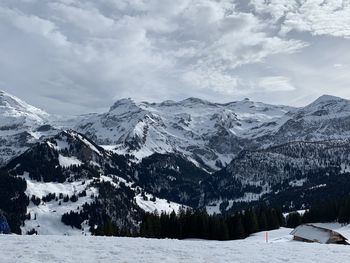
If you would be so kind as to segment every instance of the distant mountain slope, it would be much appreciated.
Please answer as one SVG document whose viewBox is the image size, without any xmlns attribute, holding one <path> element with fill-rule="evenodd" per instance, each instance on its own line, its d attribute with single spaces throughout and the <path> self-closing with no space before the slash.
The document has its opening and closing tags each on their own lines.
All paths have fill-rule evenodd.
<svg viewBox="0 0 350 263">
<path fill-rule="evenodd" d="M 136 102 L 130 99 L 123 99 L 114 103 L 108 112 L 100 114 L 88 114 L 83 116 L 62 118 L 58 121 L 55 117 L 39 110 L 6 93 L 0 92 L 0 119 L 2 120 L 0 130 L 0 165 L 22 152 L 30 145 L 43 138 L 56 134 L 59 127 L 73 129 L 85 134 L 99 145 L 120 154 L 131 154 L 140 160 L 155 153 L 180 153 L 199 167 L 209 172 L 218 171 L 227 164 L 242 150 L 252 150 L 280 144 L 289 141 L 316 141 L 334 139 L 347 139 L 350 135 L 350 101 L 327 95 L 321 97 L 309 105 L 299 108 L 284 106 L 277 106 L 246 100 L 223 104 L 213 103 L 195 98 L 189 98 L 179 102 L 167 101 L 160 103 Z"/>
<path fill-rule="evenodd" d="M 61 132 L 57 135 L 34 145 L 24 153 L 10 161 L 3 171 L 14 178 L 23 179 L 26 184 L 25 193 L 29 201 L 27 212 L 22 212 L 16 222 L 18 229 L 21 219 L 25 219 L 22 228 L 23 233 L 30 233 L 37 232 L 43 234 L 85 234 L 96 233 L 110 224 L 120 231 L 127 231 L 131 233 L 137 230 L 144 211 L 151 212 L 156 210 L 169 212 L 178 210 L 180 205 L 157 197 L 146 192 L 132 181 L 135 170 L 133 162 L 123 156 L 119 156 L 100 147 L 81 134 L 70 130 Z M 75 230 L 63 224 L 61 220 L 75 227 Z M 20 206 L 27 205 L 21 201 Z M 13 180 L 9 177 L 6 182 Z"/>
<path fill-rule="evenodd" d="M 135 182 L 142 187 L 148 192 L 152 193 L 162 198 L 193 207 L 200 207 L 204 205 L 202 198 L 203 193 L 201 184 L 211 176 L 210 174 L 194 165 L 191 161 L 187 160 L 186 157 L 180 154 L 159 154 L 157 153 L 145 158 L 135 166 L 137 172 L 134 174 Z"/>
<path fill-rule="evenodd" d="M 195 165 L 180 153 L 154 154 L 137 163 L 133 160 L 133 156 L 121 156 L 102 148 L 83 135 L 71 130 L 65 131 L 34 145 L 23 154 L 15 158 L 3 169 L 2 173 L 8 173 L 10 177 L 2 175 L 3 184 L 15 187 L 7 195 L 0 197 L 15 203 L 13 207 L 20 208 L 20 212 L 11 223 L 18 229 L 24 219 L 23 233 L 36 231 L 42 234 L 95 234 L 111 224 L 121 231 L 137 231 L 144 211 L 177 211 L 182 204 L 193 207 L 206 207 L 211 212 L 226 212 L 251 206 L 262 202 L 275 206 L 281 206 L 285 211 L 306 208 L 313 203 L 350 194 L 350 140 L 342 140 L 311 142 L 293 142 L 258 150 L 240 152 L 228 166 L 211 175 Z M 14 181 L 24 179 L 25 189 L 22 182 L 18 182 L 18 186 L 13 185 Z M 66 227 L 60 220 L 76 228 Z M 13 215 L 8 207 L 7 215 Z"/>
<path fill-rule="evenodd" d="M 284 210 L 305 208 L 312 203 L 317 202 L 350 194 L 350 140 L 336 140 L 334 141 L 306 142 L 293 142 L 256 151 L 246 151 L 242 152 L 225 168 L 212 175 L 206 183 L 206 202 L 216 204 L 225 202 L 225 210 L 235 206 L 235 208 L 249 204 L 265 201 L 276 206 L 282 206 Z"/>
<path fill-rule="evenodd" d="M 4 164 L 9 160 L 25 151 L 29 146 L 36 142 L 39 138 L 51 135 L 55 133 L 55 129 L 50 124 L 50 115 L 45 112 L 26 103 L 18 98 L 0 90 L 0 166 Z"/>
<path fill-rule="evenodd" d="M 0 91 L 0 166 L 5 165 L 1 171 L 3 208 L 18 233 L 23 220 L 22 232 L 33 231 L 52 234 L 63 233 L 100 233 L 107 229 L 115 231 L 135 231 L 144 211 L 173 211 L 184 205 L 192 207 L 206 207 L 209 212 L 226 212 L 265 202 L 274 206 L 281 206 L 285 210 L 306 208 L 311 203 L 350 194 L 350 101 L 327 95 L 321 97 L 309 105 L 299 108 L 272 105 L 246 100 L 224 104 L 214 103 L 194 98 L 190 98 L 179 102 L 167 101 L 160 103 L 135 102 L 130 99 L 119 100 L 105 113 L 58 119 L 41 111 L 6 93 Z M 62 218 L 66 225 L 61 223 Z"/>
<path fill-rule="evenodd" d="M 135 102 L 130 99 L 119 100 L 110 108 L 109 112 L 91 117 L 78 122 L 75 129 L 87 135 L 101 145 L 113 145 L 116 152 L 133 154 L 139 159 L 155 153 L 180 152 L 186 156 L 198 165 L 209 170 L 217 170 L 227 163 L 241 150 L 254 145 L 251 139 L 259 135 L 269 134 L 285 121 L 283 117 L 286 113 L 296 109 L 285 106 L 274 106 L 247 100 L 223 104 L 213 103 L 194 98 L 190 98 L 179 102 L 167 101 L 160 103 Z"/>
<path fill-rule="evenodd" d="M 130 99 L 124 99 L 116 102 L 107 113 L 94 115 L 79 120 L 74 128 L 89 136 L 99 144 L 105 145 L 119 153 L 130 153 L 141 159 L 154 153 L 164 153 L 179 152 L 200 167 L 209 171 L 218 170 L 227 164 L 242 150 L 252 150 L 294 141 L 315 141 L 350 138 L 350 101 L 332 96 L 324 95 L 311 104 L 301 108 L 295 108 L 284 106 L 275 106 L 246 100 L 224 104 L 213 103 L 194 98 L 190 98 L 179 102 L 167 101 L 160 103 L 135 102 Z"/>
<path fill-rule="evenodd" d="M 270 144 L 278 144 L 287 141 L 294 141 L 298 140 L 311 141 L 329 140 L 340 139 L 345 139 L 350 137 L 350 101 L 345 99 L 327 95 L 324 95 L 306 107 L 300 108 L 289 115 L 287 120 L 276 132 L 262 138 L 260 139 L 270 141 Z"/>
</svg>

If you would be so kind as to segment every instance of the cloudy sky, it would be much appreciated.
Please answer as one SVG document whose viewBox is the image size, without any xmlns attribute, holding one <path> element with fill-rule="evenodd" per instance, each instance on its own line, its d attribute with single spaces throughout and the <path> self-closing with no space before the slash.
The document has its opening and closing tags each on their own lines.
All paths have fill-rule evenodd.
<svg viewBox="0 0 350 263">
<path fill-rule="evenodd" d="M 136 100 L 159 101 L 170 99 L 177 100 L 192 96 L 219 102 L 238 100 L 248 97 L 252 99 L 276 104 L 305 105 L 324 93 L 350 98 L 350 0 L 0 0 L 0 88 L 52 113 L 75 114 L 105 110 L 118 98 L 131 97 Z"/>
</svg>

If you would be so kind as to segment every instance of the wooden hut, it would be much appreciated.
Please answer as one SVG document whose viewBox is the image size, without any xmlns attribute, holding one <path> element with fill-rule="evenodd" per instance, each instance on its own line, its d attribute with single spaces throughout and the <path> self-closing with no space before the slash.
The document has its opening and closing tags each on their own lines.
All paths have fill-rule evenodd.
<svg viewBox="0 0 350 263">
<path fill-rule="evenodd" d="M 290 234 L 294 236 L 293 239 L 298 241 L 309 242 L 314 242 L 324 244 L 348 244 L 347 242 L 347 238 L 343 236 L 343 235 L 332 229 L 311 224 L 303 224 L 294 229 Z"/>
</svg>

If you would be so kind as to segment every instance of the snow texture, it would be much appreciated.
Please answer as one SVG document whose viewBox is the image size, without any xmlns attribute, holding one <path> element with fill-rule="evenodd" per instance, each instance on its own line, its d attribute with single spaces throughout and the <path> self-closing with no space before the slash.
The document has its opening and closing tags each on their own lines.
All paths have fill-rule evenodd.
<svg viewBox="0 0 350 263">
<path fill-rule="evenodd" d="M 146 195 L 148 200 L 144 200 L 140 193 L 139 195 L 135 196 L 137 205 L 142 209 L 147 212 L 151 212 L 151 213 L 156 211 L 160 213 L 164 212 L 168 214 L 174 211 L 176 212 L 174 213 L 178 213 L 180 207 L 185 207 L 181 205 L 180 204 L 168 201 L 164 199 L 156 198 L 156 200 L 154 201 L 149 200 L 154 196 L 150 194 L 144 194 Z"/>
<path fill-rule="evenodd" d="M 173 212 L 178 213 L 180 207 L 186 208 L 187 207 L 180 204 L 163 199 L 157 197 L 153 195 L 146 192 L 144 192 L 145 194 L 146 200 L 143 198 L 141 194 L 137 194 L 135 197 L 136 204 L 143 210 L 146 212 L 148 212 L 152 213 L 156 211 L 159 213 L 165 212 L 165 213 L 169 214 Z M 126 186 L 131 188 L 131 190 L 135 191 L 140 190 L 138 191 L 143 190 L 142 188 L 138 186 L 136 187 L 132 187 L 133 183 L 129 182 L 129 183 L 124 179 L 115 175 L 110 175 L 110 177 L 105 176 L 101 176 L 101 180 L 110 182 L 114 187 L 118 188 L 120 182 L 124 183 Z M 118 184 L 112 181 L 114 180 L 118 181 Z M 154 201 L 151 200 L 154 198 Z"/>
<path fill-rule="evenodd" d="M 185 262 L 192 263 L 213 262 L 218 263 L 225 262 L 246 263 L 257 262 L 280 263 L 284 262 L 303 263 L 317 263 L 349 262 L 349 257 L 350 250 L 349 246 L 339 245 L 326 245 L 293 241 L 288 233 L 292 230 L 284 228 L 269 232 L 269 243 L 265 243 L 265 232 L 258 233 L 244 240 L 220 242 L 216 241 L 190 240 L 166 240 L 135 238 L 99 237 L 83 236 L 18 236 L 14 235 L 8 236 L 0 236 L 0 246 L 5 253 L 1 253 L 0 259 L 1 263 L 34 263 L 45 262 L 56 263 L 60 262 L 71 263 L 81 262 L 88 263 L 107 263 L 116 262 L 131 263 L 135 262 L 152 263 L 156 262 L 171 263 Z"/>
<path fill-rule="evenodd" d="M 62 202 L 62 200 L 53 200 L 47 203 L 42 201 L 38 206 L 34 205 L 31 201 L 26 212 L 30 214 L 30 219 L 25 220 L 25 224 L 22 227 L 22 233 L 26 233 L 34 228 L 40 235 L 90 235 L 88 230 L 89 228 L 86 221 L 82 224 L 82 230 L 77 229 L 63 224 L 61 220 L 63 214 L 72 211 L 80 211 L 83 204 L 93 202 L 91 195 L 98 196 L 98 189 L 89 186 L 91 180 L 60 183 L 50 182 L 38 182 L 30 179 L 26 172 L 25 177 L 27 184 L 26 195 L 30 197 L 34 195 L 37 197 L 41 198 L 50 193 L 55 193 L 57 197 L 61 193 L 64 195 L 72 196 L 73 194 L 77 194 L 83 190 L 86 190 L 88 196 L 80 197 L 77 202 Z"/>
<path fill-rule="evenodd" d="M 224 104 L 214 103 L 194 98 L 190 98 L 179 102 L 169 101 L 159 103 L 135 102 L 130 99 L 123 99 L 118 101 L 111 107 L 109 112 L 98 115 L 90 115 L 86 118 L 77 119 L 77 124 L 74 128 L 81 132 L 93 135 L 99 144 L 120 154 L 131 153 L 137 158 L 141 159 L 154 153 L 181 152 L 190 159 L 192 155 L 192 150 L 200 154 L 205 164 L 214 169 L 218 169 L 214 163 L 218 159 L 224 164 L 230 162 L 234 155 L 231 150 L 221 152 L 208 145 L 208 141 L 224 130 L 227 131 L 228 136 L 246 138 L 250 138 L 258 134 L 263 135 L 283 124 L 287 119 L 282 117 L 288 112 L 295 109 L 287 106 L 277 106 L 246 100 Z M 134 145 L 132 150 L 127 148 L 130 144 Z M 271 125 L 262 125 L 267 123 Z"/>
<path fill-rule="evenodd" d="M 29 145 L 35 142 L 44 136 L 52 135 L 54 132 L 52 127 L 48 126 L 44 129 L 39 129 L 44 125 L 48 124 L 50 118 L 49 114 L 24 102 L 18 98 L 0 90 L 0 142 L 1 140 L 0 149 L 0 166 L 8 161 L 12 158 L 22 153 L 27 149 Z"/>
<path fill-rule="evenodd" d="M 69 167 L 73 165 L 79 166 L 83 163 L 75 157 L 66 157 L 60 154 L 59 156 L 59 160 L 60 166 L 65 167 Z"/>
<path fill-rule="evenodd" d="M 83 222 L 81 230 L 64 225 L 61 220 L 63 214 L 72 211 L 78 212 L 82 209 L 82 205 L 86 203 L 91 203 L 93 200 L 90 195 L 98 196 L 98 189 L 89 185 L 93 179 L 61 183 L 51 182 L 42 182 L 34 181 L 29 178 L 29 174 L 25 171 L 24 178 L 27 184 L 26 194 L 29 198 L 34 195 L 42 199 L 46 194 L 55 193 L 57 197 L 60 194 L 71 196 L 85 190 L 87 195 L 79 198 L 77 202 L 62 202 L 62 200 L 53 200 L 47 203 L 42 201 L 38 206 L 30 202 L 26 212 L 30 214 L 30 219 L 25 220 L 25 224 L 22 227 L 22 232 L 26 233 L 34 228 L 40 235 L 90 235 L 89 228 L 87 222 Z M 187 208 L 179 204 L 155 197 L 149 193 L 145 193 L 146 200 L 139 194 L 134 197 L 137 204 L 140 208 L 147 212 L 156 212 L 154 211 L 169 213 L 173 211 L 178 212 L 180 207 Z M 140 187 L 132 188 L 133 182 L 128 182 L 123 178 L 113 175 L 108 175 L 111 177 L 105 176 L 101 176 L 100 180 L 111 183 L 116 188 L 120 188 L 119 184 L 123 183 L 133 191 L 142 190 Z M 70 166 L 75 158 L 71 157 L 64 162 L 64 166 Z M 60 164 L 62 164 L 60 158 Z"/>
</svg>

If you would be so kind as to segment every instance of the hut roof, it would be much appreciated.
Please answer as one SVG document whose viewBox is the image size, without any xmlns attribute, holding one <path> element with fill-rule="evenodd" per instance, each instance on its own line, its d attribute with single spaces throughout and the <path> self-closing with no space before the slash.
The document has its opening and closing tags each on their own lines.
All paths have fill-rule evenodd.
<svg viewBox="0 0 350 263">
<path fill-rule="evenodd" d="M 331 230 L 326 229 L 308 224 L 304 224 L 306 225 L 301 225 L 294 229 L 291 233 L 291 235 L 297 236 L 297 237 L 312 241 L 318 242 L 324 244 L 328 242 L 331 236 L 332 232 Z"/>
<path fill-rule="evenodd" d="M 348 240 L 350 240 L 350 225 L 343 225 L 339 223 L 314 223 L 310 225 L 323 228 L 328 229 L 340 234 L 341 235 Z"/>
</svg>

